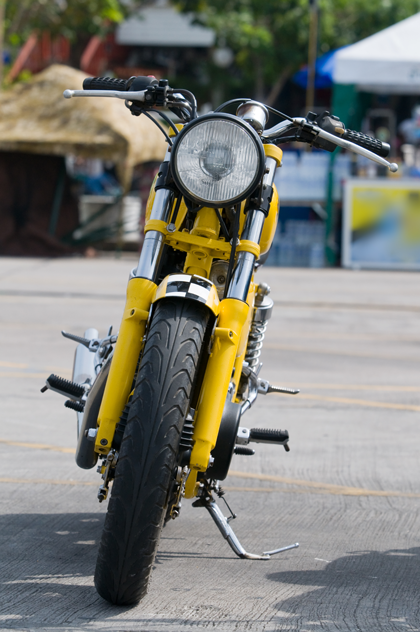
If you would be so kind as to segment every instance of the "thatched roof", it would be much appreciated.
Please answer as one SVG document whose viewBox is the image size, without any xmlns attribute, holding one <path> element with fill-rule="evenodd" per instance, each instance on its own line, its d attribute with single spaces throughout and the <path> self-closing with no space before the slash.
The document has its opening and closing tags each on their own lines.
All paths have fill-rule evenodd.
<svg viewBox="0 0 420 632">
<path fill-rule="evenodd" d="M 84 98 L 64 99 L 62 95 L 65 89 L 81 89 L 86 74 L 67 66 L 55 64 L 35 76 L 29 82 L 19 84 L 0 94 L 0 150 L 45 154 L 66 155 L 70 154 L 110 160 L 116 163 L 122 180 L 127 183 L 134 165 L 153 160 L 161 160 L 165 153 L 166 144 L 163 136 L 155 125 L 144 116 L 134 117 L 125 106 L 123 101 L 110 98 Z"/>
</svg>

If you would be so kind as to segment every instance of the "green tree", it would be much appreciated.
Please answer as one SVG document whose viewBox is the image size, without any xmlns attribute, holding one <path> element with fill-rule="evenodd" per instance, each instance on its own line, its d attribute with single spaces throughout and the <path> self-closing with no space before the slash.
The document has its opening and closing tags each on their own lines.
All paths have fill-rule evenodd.
<svg viewBox="0 0 420 632">
<path fill-rule="evenodd" d="M 92 35 L 104 35 L 113 24 L 122 20 L 133 5 L 119 0 L 0 0 L 4 13 L 3 20 L 0 12 L 0 42 L 10 49 L 16 51 L 27 39 L 32 32 L 48 32 L 53 37 L 61 35 L 69 39 L 72 44 L 72 56 L 71 63 L 77 66 L 81 54 L 87 42 Z"/>
<path fill-rule="evenodd" d="M 21 45 L 34 30 L 49 32 L 53 36 L 62 35 L 73 41 L 77 39 L 79 33 L 87 33 L 93 35 L 103 33 L 109 24 L 122 20 L 126 10 L 125 6 L 118 0 L 3 0 L 5 4 L 4 38 L 6 43 L 13 45 Z"/>
<path fill-rule="evenodd" d="M 177 0 L 176 4 L 183 12 L 192 12 L 197 22 L 215 30 L 219 46 L 229 46 L 235 54 L 235 64 L 242 74 L 245 86 L 253 85 L 255 97 L 270 103 L 274 102 L 288 78 L 307 60 L 309 29 L 309 0 Z M 319 29 L 319 51 L 324 52 L 362 39 L 420 11 L 420 0 L 372 0 L 368 3 L 364 0 L 317 0 L 320 12 Z"/>
</svg>

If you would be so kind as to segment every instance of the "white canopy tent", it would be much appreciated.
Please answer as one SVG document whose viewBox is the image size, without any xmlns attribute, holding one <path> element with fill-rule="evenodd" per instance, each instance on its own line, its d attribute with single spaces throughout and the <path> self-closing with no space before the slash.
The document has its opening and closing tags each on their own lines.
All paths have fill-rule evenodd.
<svg viewBox="0 0 420 632">
<path fill-rule="evenodd" d="M 338 51 L 335 57 L 335 64 L 333 79 L 336 84 L 355 84 L 359 90 L 363 91 L 402 94 L 420 94 L 420 12 L 390 27 L 355 44 Z"/>
</svg>

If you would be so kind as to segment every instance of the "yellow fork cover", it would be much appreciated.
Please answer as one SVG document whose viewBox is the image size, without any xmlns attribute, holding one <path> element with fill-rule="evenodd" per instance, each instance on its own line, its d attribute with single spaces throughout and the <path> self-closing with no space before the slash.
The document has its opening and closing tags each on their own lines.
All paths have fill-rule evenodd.
<svg viewBox="0 0 420 632">
<path fill-rule="evenodd" d="M 116 426 L 129 396 L 140 351 L 151 304 L 156 290 L 156 285 L 149 280 L 138 278 L 133 278 L 128 282 L 126 304 L 113 357 L 109 375 L 106 385 L 98 417 L 98 431 L 95 443 L 95 450 L 100 453 L 107 454 L 111 447 Z"/>
</svg>

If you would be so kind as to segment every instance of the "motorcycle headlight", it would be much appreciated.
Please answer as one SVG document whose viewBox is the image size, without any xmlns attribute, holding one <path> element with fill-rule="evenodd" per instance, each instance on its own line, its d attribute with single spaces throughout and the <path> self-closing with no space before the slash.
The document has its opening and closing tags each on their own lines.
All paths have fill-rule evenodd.
<svg viewBox="0 0 420 632">
<path fill-rule="evenodd" d="M 224 114 L 210 114 L 194 121 L 184 128 L 176 138 L 172 152 L 171 166 L 174 179 L 182 194 L 199 203 L 215 207 L 235 204 L 245 199 L 251 194 L 262 177 L 265 163 L 263 146 L 259 137 L 253 129 L 232 115 Z"/>
</svg>

